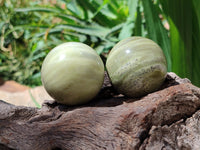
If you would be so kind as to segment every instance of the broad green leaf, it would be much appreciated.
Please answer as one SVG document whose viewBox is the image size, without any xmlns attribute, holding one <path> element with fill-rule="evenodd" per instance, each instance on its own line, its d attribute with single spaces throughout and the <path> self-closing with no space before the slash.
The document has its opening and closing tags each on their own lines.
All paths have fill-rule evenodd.
<svg viewBox="0 0 200 150">
<path fill-rule="evenodd" d="M 107 8 L 110 7 L 108 5 L 104 5 L 104 6 L 105 7 L 100 10 L 102 14 L 113 20 L 117 19 L 118 15 L 117 14 L 112 12 L 113 11 L 109 11 L 111 10 Z"/>
<path fill-rule="evenodd" d="M 197 85 L 200 86 L 199 76 L 200 76 L 199 62 L 200 54 L 200 46 L 199 48 L 200 35 L 199 8 L 195 7 L 199 5 L 199 2 L 195 0 L 190 1 L 184 0 L 175 0 L 177 1 L 169 0 L 167 1 L 161 0 L 164 12 L 168 15 L 168 19 L 170 24 L 171 49 L 172 59 L 172 70 L 180 76 L 189 78 L 192 82 L 192 83 Z"/>
<path fill-rule="evenodd" d="M 96 5 L 98 8 L 95 13 L 94 13 L 92 18 L 93 18 L 101 11 L 102 13 L 102 10 L 106 4 L 107 4 L 109 0 L 104 0 L 103 2 L 101 1 L 95 1 Z M 103 14 L 105 15 L 106 14 L 107 15 L 111 14 L 110 13 L 107 8 L 106 10 L 105 8 L 106 13 Z M 108 13 L 109 14 L 107 14 L 107 13 Z"/>
<path fill-rule="evenodd" d="M 102 38 L 104 38 L 110 30 L 107 28 L 106 28 L 99 26 L 95 25 L 97 26 L 84 26 L 74 25 L 64 24 L 60 24 L 62 25 L 57 25 L 56 28 L 59 29 L 64 29 L 73 30 L 73 31 L 81 33 L 90 35 L 95 36 Z"/>
<path fill-rule="evenodd" d="M 125 23 L 121 31 L 120 32 L 118 39 L 119 37 L 119 40 L 122 40 L 131 36 L 133 32 L 134 23 L 133 22 L 129 22 L 129 21 Z"/>
<path fill-rule="evenodd" d="M 172 71 L 176 73 L 180 76 L 182 77 L 186 77 L 186 64 L 187 66 L 185 59 L 186 56 L 185 52 L 185 48 L 184 41 L 181 39 L 179 31 L 172 20 L 169 20 L 170 26 L 170 35 L 173 35 L 171 36 L 170 36 L 171 42 L 171 46 L 172 50 L 171 48 L 172 65 Z"/>
<path fill-rule="evenodd" d="M 137 9 L 137 14 L 135 22 L 134 35 L 137 36 L 142 36 L 142 18 L 140 10 L 140 6 L 138 6 Z"/>
<path fill-rule="evenodd" d="M 133 21 L 134 21 L 136 14 L 137 8 L 138 0 L 128 0 L 129 14 L 128 19 L 129 19 Z"/>
<path fill-rule="evenodd" d="M 38 37 L 42 37 L 46 35 L 55 34 L 63 32 L 62 31 L 62 29 L 54 29 L 56 28 L 50 29 L 51 28 L 47 29 L 43 32 L 38 33 L 31 35 L 33 36 L 28 38 L 33 38 L 34 36 L 34 38 Z"/>
<path fill-rule="evenodd" d="M 199 44 L 200 40 L 200 8 L 199 10 L 200 6 L 200 1 L 198 0 L 193 0 L 193 7 L 192 26 L 193 31 L 192 38 L 193 43 L 192 44 L 193 48 L 192 46 L 192 55 L 193 67 L 192 82 L 196 85 L 200 87 L 200 78 L 199 80 L 200 74 L 200 60 L 199 62 L 200 56 L 200 48 Z"/>
<path fill-rule="evenodd" d="M 108 33 L 106 34 L 106 38 L 110 39 L 108 38 L 111 37 L 112 37 L 121 30 L 125 23 L 120 23 L 122 24 L 118 24 L 110 29 Z M 116 40 L 119 41 L 119 40 L 120 39 Z M 117 38 L 117 37 L 116 36 L 116 38 Z"/>
<path fill-rule="evenodd" d="M 60 13 L 58 14 L 53 14 L 53 16 L 60 18 L 68 23 L 72 23 L 76 24 L 76 23 L 84 25 L 86 25 L 86 22 L 85 21 L 70 15 Z"/>
<path fill-rule="evenodd" d="M 20 13 L 18 12 L 22 13 L 29 12 L 38 12 L 51 13 L 51 16 L 58 17 L 69 23 L 76 23 L 85 24 L 85 21 L 84 21 L 79 18 L 78 18 L 75 16 L 68 14 L 67 15 L 65 11 L 61 9 L 54 8 L 48 7 L 50 8 L 38 7 L 30 8 L 32 7 L 28 8 L 17 8 L 13 11 Z"/>
<path fill-rule="evenodd" d="M 24 12 L 22 13 L 27 12 L 37 12 L 35 11 L 40 12 L 49 12 L 53 13 L 57 13 L 61 12 L 59 11 L 58 10 L 54 8 L 50 8 L 38 7 L 32 7 L 34 8 L 31 7 L 29 8 L 17 8 L 13 11 L 18 12 Z"/>
<path fill-rule="evenodd" d="M 194 16 L 199 15 L 197 14 L 195 15 L 194 13 L 192 27 L 193 28 L 192 41 L 193 41 L 192 46 L 192 80 L 191 80 L 193 84 L 194 84 L 200 87 L 200 78 L 199 80 L 200 74 L 200 48 L 199 44 L 200 40 L 200 21 L 199 19 L 197 24 L 197 20 L 194 18 L 198 18 Z M 199 8 L 198 9 L 199 11 Z"/>
<path fill-rule="evenodd" d="M 194 9 L 194 13 L 195 13 L 198 20 L 198 24 L 200 29 L 200 0 L 192 0 Z M 197 22 L 196 21 L 196 23 L 197 23 Z"/>
<path fill-rule="evenodd" d="M 77 3 L 84 8 L 85 11 L 89 11 L 88 10 L 93 13 L 92 17 L 95 15 L 95 17 L 94 18 L 89 18 L 98 23 L 101 25 L 105 26 L 106 27 L 110 27 L 114 26 L 116 22 L 114 21 L 116 20 L 112 20 L 110 19 L 100 11 L 96 14 L 95 14 L 96 12 L 99 8 L 100 6 L 94 1 L 91 2 L 87 0 L 83 1 L 84 0 L 77 0 Z"/>
<path fill-rule="evenodd" d="M 137 8 L 137 6 L 138 0 L 130 0 L 128 1 L 129 11 L 129 16 L 127 18 L 126 22 L 123 27 L 121 31 L 120 30 L 119 39 L 120 40 L 127 38 L 131 36 L 133 32 L 133 30 L 135 19 Z"/>
<path fill-rule="evenodd" d="M 146 25 L 148 33 L 148 38 L 152 39 L 154 41 L 160 45 L 161 47 L 162 48 L 167 60 L 168 70 L 169 71 L 171 71 L 171 63 L 170 46 L 170 42 L 167 31 L 162 24 L 162 23 L 158 15 L 159 15 L 157 7 L 153 2 L 154 1 L 148 0 L 143 0 L 142 2 L 144 9 L 144 14 L 146 22 Z"/>
<path fill-rule="evenodd" d="M 75 0 L 71 0 L 70 2 L 66 2 L 66 3 L 68 10 L 70 10 L 73 14 L 73 15 L 77 16 L 81 18 L 83 18 L 83 13 L 79 7 L 78 6 Z"/>
</svg>

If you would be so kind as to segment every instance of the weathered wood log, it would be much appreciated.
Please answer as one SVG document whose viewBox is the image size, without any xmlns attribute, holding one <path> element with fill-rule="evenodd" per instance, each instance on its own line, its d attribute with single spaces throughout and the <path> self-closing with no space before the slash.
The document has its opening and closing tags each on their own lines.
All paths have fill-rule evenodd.
<svg viewBox="0 0 200 150">
<path fill-rule="evenodd" d="M 108 80 L 105 81 L 101 91 L 95 99 L 89 103 L 84 105 L 71 107 L 59 104 L 53 101 L 46 101 L 41 109 L 28 107 L 16 106 L 0 101 L 0 149 L 4 150 L 16 149 L 23 150 L 97 150 L 105 149 L 110 150 L 123 150 L 146 149 L 150 150 L 169 149 L 200 149 L 200 142 L 199 144 L 200 132 L 199 120 L 200 112 L 200 89 L 191 84 L 189 80 L 180 78 L 173 73 L 168 73 L 167 78 L 160 90 L 138 99 L 131 99 L 118 94 L 114 90 Z"/>
</svg>

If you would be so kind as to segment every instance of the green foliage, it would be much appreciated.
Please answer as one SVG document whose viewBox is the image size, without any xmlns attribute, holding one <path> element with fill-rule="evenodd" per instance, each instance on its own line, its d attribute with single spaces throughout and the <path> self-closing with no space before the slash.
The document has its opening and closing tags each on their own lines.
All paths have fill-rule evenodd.
<svg viewBox="0 0 200 150">
<path fill-rule="evenodd" d="M 189 1 L 185 0 L 170 0 L 166 1 L 162 0 L 161 2 L 162 2 L 163 9 L 169 21 L 170 25 L 170 32 L 171 48 L 172 66 L 172 70 L 182 77 L 186 77 L 190 79 L 192 83 L 197 85 L 200 86 L 200 82 L 199 78 L 200 74 L 199 64 L 200 52 L 200 48 L 198 43 L 200 40 L 200 9 L 199 11 L 200 4 L 198 0 L 193 0 Z"/>
<path fill-rule="evenodd" d="M 13 1 L 15 0 L 10 1 L 8 0 L 1 4 L 0 23 L 0 66 L 0 77 L 2 77 L 6 80 L 12 79 L 20 83 L 32 86 L 41 85 L 40 74 L 40 67 L 44 58 L 48 52 L 52 47 L 56 45 L 51 43 L 56 40 L 55 39 L 60 37 L 60 35 L 54 36 L 52 40 L 49 35 L 48 43 L 44 36 L 48 33 L 48 27 L 51 21 L 48 19 L 42 19 L 45 17 L 38 13 L 20 13 L 14 10 L 19 6 L 23 6 L 27 7 L 27 1 Z M 51 31 L 50 34 L 56 33 L 55 31 Z"/>
<path fill-rule="evenodd" d="M 7 0 L 0 4 L 0 35 L 1 39 L 0 56 L 0 75 L 6 79 L 13 79 L 21 83 L 33 86 L 40 85 L 40 68 L 43 60 L 46 55 L 52 48 L 61 43 L 68 41 L 79 41 L 87 44 L 94 48 L 105 62 L 109 51 L 118 41 L 131 36 L 141 36 L 150 38 L 159 44 L 163 50 L 167 59 L 168 67 L 168 71 L 173 71 L 182 77 L 187 77 L 195 84 L 200 86 L 199 77 L 200 73 L 199 64 L 200 52 L 198 44 L 200 40 L 200 9 L 198 9 L 200 6 L 199 0 L 194 0 L 190 1 L 184 0 L 167 0 L 129 0 L 125 1 L 117 0 L 57 0 L 57 3 L 52 5 L 49 3 L 45 5 L 35 2 L 11 0 Z M 167 22 L 170 24 L 170 30 L 165 28 L 163 24 Z"/>
<path fill-rule="evenodd" d="M 154 41 L 159 44 L 162 48 L 167 60 L 168 67 L 168 71 L 171 71 L 171 63 L 170 46 L 170 41 L 169 39 L 167 30 L 164 27 L 161 21 L 161 20 L 158 15 L 161 12 L 157 11 L 160 9 L 158 5 L 154 5 L 151 1 L 147 0 L 143 0 L 144 13 L 146 21 L 146 23 L 148 34 L 147 36 Z"/>
</svg>

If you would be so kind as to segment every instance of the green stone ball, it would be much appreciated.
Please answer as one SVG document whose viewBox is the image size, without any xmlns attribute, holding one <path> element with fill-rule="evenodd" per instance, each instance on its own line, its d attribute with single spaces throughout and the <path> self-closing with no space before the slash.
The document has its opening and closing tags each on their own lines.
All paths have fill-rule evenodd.
<svg viewBox="0 0 200 150">
<path fill-rule="evenodd" d="M 165 79 L 167 72 L 167 64 L 165 56 L 161 48 L 153 41 L 149 39 L 141 37 L 130 37 L 119 42 L 114 46 L 108 56 L 106 64 L 107 71 L 114 87 L 118 92 L 125 95 L 129 97 L 140 97 L 152 92 L 156 91 L 163 83 Z"/>
<path fill-rule="evenodd" d="M 99 55 L 90 47 L 82 43 L 76 42 L 67 42 L 56 47 L 48 53 L 42 64 L 41 75 L 42 82 L 46 90 L 50 96 L 54 98 L 57 102 L 68 105 L 76 105 L 83 104 L 88 102 L 97 95 L 103 83 L 104 79 L 104 65 Z"/>
</svg>

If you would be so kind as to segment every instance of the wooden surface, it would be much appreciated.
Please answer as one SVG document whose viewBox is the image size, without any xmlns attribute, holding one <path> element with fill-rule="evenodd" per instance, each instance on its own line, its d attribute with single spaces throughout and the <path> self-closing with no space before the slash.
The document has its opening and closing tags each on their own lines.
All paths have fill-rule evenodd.
<svg viewBox="0 0 200 150">
<path fill-rule="evenodd" d="M 53 101 L 46 101 L 41 109 L 30 107 L 16 106 L 0 101 L 0 149 L 5 150 L 11 149 L 28 150 L 101 150 L 133 150 L 138 149 L 142 150 L 146 149 L 150 150 L 173 149 L 200 149 L 200 145 L 199 141 L 200 135 L 200 123 L 199 119 L 200 113 L 200 89 L 192 85 L 188 79 L 181 79 L 173 73 L 169 73 L 166 80 L 161 89 L 144 97 L 135 99 L 131 99 L 118 94 L 112 87 L 107 77 L 100 93 L 94 100 L 87 104 L 79 106 L 69 107 L 65 105 L 61 105 Z"/>
</svg>

